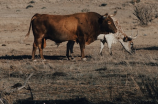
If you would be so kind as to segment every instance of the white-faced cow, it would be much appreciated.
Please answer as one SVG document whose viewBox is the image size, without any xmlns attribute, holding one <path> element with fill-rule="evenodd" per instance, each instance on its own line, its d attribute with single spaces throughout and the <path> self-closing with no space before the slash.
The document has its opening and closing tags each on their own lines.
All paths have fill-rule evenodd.
<svg viewBox="0 0 158 104">
<path fill-rule="evenodd" d="M 110 55 L 112 55 L 111 47 L 114 42 L 115 44 L 118 40 L 120 42 L 127 52 L 131 53 L 130 54 L 134 52 L 133 43 L 132 39 L 137 38 L 135 37 L 128 37 L 123 30 L 120 24 L 119 25 L 119 21 L 112 17 L 112 18 L 117 29 L 117 33 L 113 34 L 114 33 L 106 34 L 101 34 L 96 38 L 99 39 L 101 42 L 100 54 L 102 55 L 102 51 L 104 47 L 105 42 L 106 42 L 109 50 Z"/>
<path fill-rule="evenodd" d="M 46 46 L 46 40 L 49 39 L 56 42 L 56 43 L 60 43 L 65 41 L 69 41 L 68 43 L 75 42 L 79 43 L 81 52 L 81 56 L 84 61 L 85 57 L 84 52 L 85 46 L 91 43 L 96 40 L 98 35 L 100 34 L 104 34 L 115 33 L 117 32 L 117 28 L 116 28 L 112 19 L 108 14 L 103 15 L 103 16 L 97 13 L 93 12 L 89 12 L 87 13 L 79 13 L 68 15 L 57 15 L 39 14 L 35 14 L 32 18 L 30 24 L 29 30 L 25 37 L 27 38 L 28 37 L 30 33 L 31 27 L 32 25 L 33 36 L 34 34 L 34 40 L 32 54 L 32 58 L 34 61 L 35 57 L 35 53 L 38 46 L 39 50 L 40 56 L 44 61 L 43 51 L 43 47 L 44 49 Z M 67 57 L 69 58 L 69 53 L 68 51 Z"/>
</svg>

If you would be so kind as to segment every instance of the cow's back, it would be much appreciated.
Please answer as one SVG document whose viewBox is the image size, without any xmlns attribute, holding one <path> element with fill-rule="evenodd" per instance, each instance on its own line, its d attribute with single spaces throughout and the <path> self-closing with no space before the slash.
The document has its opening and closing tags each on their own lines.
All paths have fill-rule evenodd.
<svg viewBox="0 0 158 104">
<path fill-rule="evenodd" d="M 34 31 L 35 34 L 33 35 L 39 35 L 44 34 L 44 37 L 47 38 L 48 38 L 54 41 L 59 42 L 70 40 L 76 40 L 77 36 L 75 35 L 77 30 L 78 19 L 77 19 L 72 15 L 54 15 L 42 14 L 38 14 L 36 18 L 32 21 L 32 27 Z"/>
</svg>

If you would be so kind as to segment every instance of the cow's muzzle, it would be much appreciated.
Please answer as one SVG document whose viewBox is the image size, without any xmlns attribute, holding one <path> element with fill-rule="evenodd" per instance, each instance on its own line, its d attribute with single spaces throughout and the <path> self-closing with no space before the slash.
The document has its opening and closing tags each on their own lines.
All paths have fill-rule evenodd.
<svg viewBox="0 0 158 104">
<path fill-rule="evenodd" d="M 132 47 L 131 50 L 130 54 L 135 54 L 135 48 Z"/>
</svg>

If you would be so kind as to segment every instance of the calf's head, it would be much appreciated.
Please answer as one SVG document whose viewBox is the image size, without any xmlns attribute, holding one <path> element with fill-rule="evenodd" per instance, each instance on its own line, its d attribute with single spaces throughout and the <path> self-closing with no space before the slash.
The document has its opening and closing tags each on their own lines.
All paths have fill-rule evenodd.
<svg viewBox="0 0 158 104">
<path fill-rule="evenodd" d="M 132 38 L 131 38 L 127 36 L 126 35 L 123 39 L 119 39 L 120 42 L 125 49 L 125 50 L 131 54 L 135 52 L 134 50 Z"/>
</svg>

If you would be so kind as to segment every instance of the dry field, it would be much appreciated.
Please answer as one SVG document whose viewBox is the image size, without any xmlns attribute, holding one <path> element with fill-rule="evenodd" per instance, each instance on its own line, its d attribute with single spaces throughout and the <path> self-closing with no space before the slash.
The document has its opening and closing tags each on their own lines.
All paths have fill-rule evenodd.
<svg viewBox="0 0 158 104">
<path fill-rule="evenodd" d="M 148 26 L 140 26 L 138 20 L 133 14 L 133 10 L 134 6 L 131 2 L 131 0 L 32 0 L 0 0 L 0 73 L 0 104 L 124 104 L 128 103 L 133 104 L 158 104 L 158 29 L 158 18 L 154 19 Z M 22 42 L 28 30 L 31 17 L 36 13 L 60 14 L 60 15 L 91 11 L 97 12 L 101 14 L 107 13 L 112 14 L 117 9 L 118 12 L 116 16 L 127 35 L 135 34 L 137 30 L 139 31 L 138 36 L 135 40 L 133 40 L 136 51 L 135 55 L 129 55 L 122 47 L 120 43 L 115 44 L 112 46 L 113 56 L 110 56 L 106 44 L 103 52 L 103 56 L 99 55 L 100 43 L 99 39 L 86 47 L 85 52 L 88 61 L 81 61 L 79 45 L 75 43 L 74 52 L 76 60 L 66 60 L 65 56 L 66 52 L 66 42 L 63 42 L 58 48 L 53 41 L 47 40 L 47 46 L 44 50 L 44 56 L 47 61 L 43 62 L 36 54 L 37 62 L 31 61 L 31 57 L 33 38 L 33 36 L 31 32 L 29 39 L 22 43 Z M 33 74 L 23 89 L 9 93 L 11 91 L 17 89 L 14 85 L 20 84 L 24 85 L 25 81 L 32 72 Z M 144 0 L 139 3 L 147 4 L 151 3 L 158 4 L 158 0 Z"/>
</svg>

